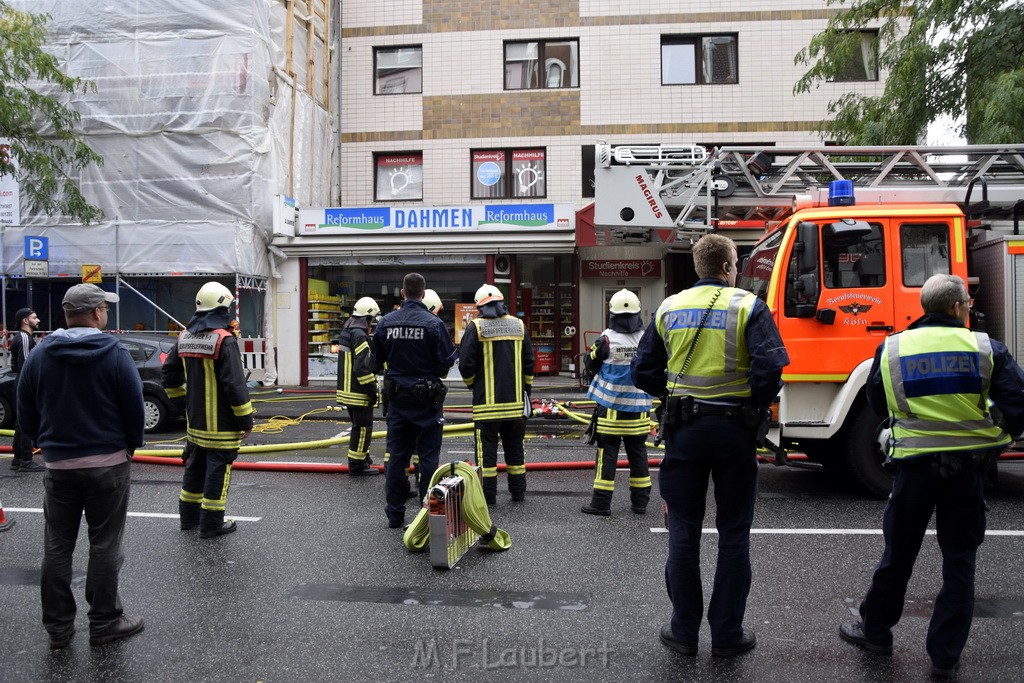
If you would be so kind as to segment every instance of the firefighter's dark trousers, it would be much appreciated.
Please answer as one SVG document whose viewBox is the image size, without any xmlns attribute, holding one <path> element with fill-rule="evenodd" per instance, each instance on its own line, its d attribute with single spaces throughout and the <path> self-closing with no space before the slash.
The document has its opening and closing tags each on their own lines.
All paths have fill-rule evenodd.
<svg viewBox="0 0 1024 683">
<path fill-rule="evenodd" d="M 508 489 L 515 499 L 522 499 L 527 489 L 524 446 L 525 430 L 525 418 L 475 422 L 476 446 L 476 462 L 482 465 L 482 479 L 483 489 L 487 502 L 494 502 L 497 490 L 497 459 L 499 439 L 503 450 L 508 480 Z"/>
<path fill-rule="evenodd" d="M 200 531 L 211 531 L 220 527 L 223 523 L 231 475 L 231 464 L 237 457 L 237 450 L 214 450 L 195 445 L 186 465 L 179 500 L 180 525 L 184 528 L 199 524 Z"/>
<path fill-rule="evenodd" d="M 647 435 L 613 435 L 597 433 L 597 453 L 595 465 L 594 494 L 594 501 L 602 503 L 594 507 L 607 508 L 610 503 L 614 489 L 620 442 L 624 445 L 630 469 L 629 482 L 631 507 L 638 511 L 647 509 L 652 485 L 650 475 L 646 445 Z"/>
<path fill-rule="evenodd" d="M 361 468 L 371 463 L 367 463 L 373 428 L 373 407 L 357 407 L 349 406 L 347 410 L 351 423 L 350 439 L 347 457 L 349 467 Z"/>
</svg>

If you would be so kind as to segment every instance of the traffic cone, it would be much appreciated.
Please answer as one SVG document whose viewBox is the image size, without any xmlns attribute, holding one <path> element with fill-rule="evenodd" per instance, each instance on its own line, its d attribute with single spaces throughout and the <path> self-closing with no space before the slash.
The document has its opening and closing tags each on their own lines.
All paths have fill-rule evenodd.
<svg viewBox="0 0 1024 683">
<path fill-rule="evenodd" d="M 15 520 L 7 520 L 1 501 L 0 503 L 0 532 L 6 531 L 14 526 Z"/>
</svg>

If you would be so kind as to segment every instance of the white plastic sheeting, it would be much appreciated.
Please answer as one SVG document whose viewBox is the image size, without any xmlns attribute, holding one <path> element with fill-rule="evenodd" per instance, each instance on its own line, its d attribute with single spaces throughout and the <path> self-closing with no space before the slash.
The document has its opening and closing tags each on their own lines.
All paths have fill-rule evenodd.
<svg viewBox="0 0 1024 683">
<path fill-rule="evenodd" d="M 268 277 L 272 274 L 265 247 L 271 238 L 272 205 L 274 194 L 290 194 L 302 205 L 330 205 L 330 157 L 334 143 L 329 112 L 283 74 L 288 63 L 306 65 L 304 40 L 294 40 L 292 49 L 303 53 L 288 60 L 285 45 L 287 13 L 281 0 L 140 0 L 129 2 L 106 0 L 9 0 L 16 9 L 50 14 L 48 47 L 67 74 L 93 82 L 96 88 L 74 94 L 67 103 L 82 115 L 77 131 L 104 160 L 103 165 L 83 170 L 79 184 L 86 198 L 105 212 L 105 220 L 90 226 L 75 225 L 66 217 L 41 215 L 23 203 L 22 226 L 7 227 L 3 234 L 3 273 L 16 276 L 23 275 L 23 235 L 45 235 L 50 240 L 50 274 L 80 272 L 81 263 L 101 264 L 105 272 L 166 274 L 231 273 Z M 313 62 L 323 65 L 321 54 Z"/>
</svg>

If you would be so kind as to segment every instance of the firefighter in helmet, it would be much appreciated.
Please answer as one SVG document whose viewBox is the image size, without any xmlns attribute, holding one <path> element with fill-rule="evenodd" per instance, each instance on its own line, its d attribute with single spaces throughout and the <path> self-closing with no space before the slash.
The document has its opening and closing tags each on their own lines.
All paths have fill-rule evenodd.
<svg viewBox="0 0 1024 683">
<path fill-rule="evenodd" d="M 609 301 L 609 324 L 584 358 L 585 368 L 593 376 L 587 396 L 596 402 L 594 417 L 595 425 L 594 436 L 597 446 L 594 483 L 591 502 L 580 509 L 583 513 L 609 517 L 614 487 L 620 440 L 624 445 L 630 468 L 629 485 L 632 512 L 644 515 L 650 498 L 651 485 L 646 446 L 650 428 L 649 412 L 652 405 L 652 396 L 634 387 L 630 375 L 630 362 L 635 355 L 643 330 L 639 298 L 631 291 L 623 289 L 614 294 Z"/>
<path fill-rule="evenodd" d="M 234 316 L 230 307 L 235 298 L 228 288 L 218 282 L 207 282 L 197 292 L 195 313 L 166 359 L 162 369 L 162 384 L 171 400 L 184 398 L 187 421 L 187 440 L 183 455 L 185 469 L 179 501 L 180 528 L 187 531 L 198 526 L 201 538 L 211 538 L 236 531 L 236 522 L 224 522 L 224 517 L 232 464 L 244 439 L 252 432 L 254 411 L 249 397 L 239 345 L 234 332 Z"/>
<path fill-rule="evenodd" d="M 435 290 L 429 288 L 425 290 L 422 302 L 429 312 L 439 315 L 440 310 L 443 308 L 443 304 L 439 296 Z"/>
<path fill-rule="evenodd" d="M 476 442 L 476 459 L 482 466 L 483 491 L 488 504 L 495 504 L 497 488 L 497 454 L 499 437 L 502 443 L 508 476 L 508 486 L 513 501 L 525 500 L 526 474 L 524 450 L 525 422 L 524 413 L 534 377 L 534 352 L 528 332 L 520 319 L 509 314 L 502 293 L 495 286 L 484 284 L 474 295 L 479 314 L 467 324 L 459 350 L 459 369 L 465 383 L 472 391 Z"/>
<path fill-rule="evenodd" d="M 381 473 L 372 466 L 369 450 L 373 428 L 373 411 L 378 401 L 378 388 L 370 339 L 380 308 L 372 297 L 362 297 L 355 304 L 351 315 L 346 321 L 338 338 L 338 364 L 336 402 L 346 407 L 352 425 L 347 456 L 350 476 L 372 476 Z"/>
</svg>

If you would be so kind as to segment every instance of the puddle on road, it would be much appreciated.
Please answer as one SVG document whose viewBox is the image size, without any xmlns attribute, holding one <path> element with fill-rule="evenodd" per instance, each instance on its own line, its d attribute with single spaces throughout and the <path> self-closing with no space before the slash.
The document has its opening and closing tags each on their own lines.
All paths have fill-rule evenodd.
<svg viewBox="0 0 1024 683">
<path fill-rule="evenodd" d="M 414 588 L 351 586 L 331 584 L 300 584 L 289 593 L 288 597 L 319 601 L 358 602 L 432 606 L 480 607 L 518 609 L 537 609 L 571 611 L 589 611 L 588 594 L 519 592 L 514 591 L 434 590 Z"/>
</svg>

